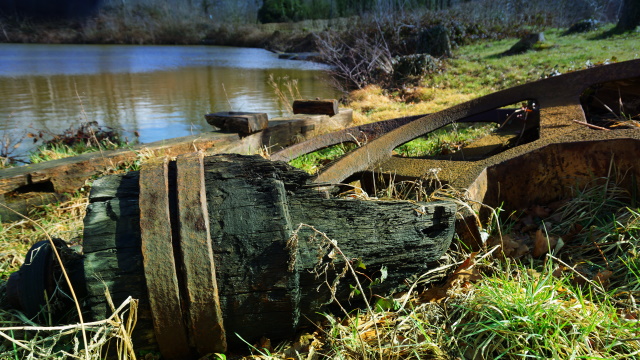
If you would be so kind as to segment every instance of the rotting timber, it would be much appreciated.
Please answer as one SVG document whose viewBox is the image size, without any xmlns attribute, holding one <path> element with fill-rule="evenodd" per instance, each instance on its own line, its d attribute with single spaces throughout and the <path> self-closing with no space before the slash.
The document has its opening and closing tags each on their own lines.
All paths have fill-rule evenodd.
<svg viewBox="0 0 640 360">
<path fill-rule="evenodd" d="M 134 342 L 141 348 L 158 346 L 165 359 L 191 358 L 225 350 L 227 345 L 242 344 L 235 333 L 252 342 L 264 335 L 274 339 L 291 336 L 297 328 L 317 316 L 331 300 L 330 284 L 347 263 L 339 254 L 345 254 L 349 261 L 356 258 L 366 264 L 361 281 L 368 285 L 371 279 L 379 278 L 383 266 L 388 269 L 388 278 L 382 283 L 371 287 L 372 293 L 384 295 L 404 284 L 404 280 L 423 272 L 448 249 L 453 234 L 456 206 L 450 202 L 413 203 L 404 201 L 369 201 L 327 198 L 309 183 L 309 175 L 284 163 L 266 160 L 258 156 L 218 155 L 204 157 L 201 153 L 179 156 L 175 162 L 162 159 L 144 165 L 140 172 L 102 178 L 94 184 L 85 221 L 84 252 L 84 270 L 88 295 L 85 305 L 95 319 L 108 316 L 109 308 L 104 296 L 105 284 L 117 302 L 130 295 L 140 299 L 139 317 Z M 343 302 L 349 297 L 348 276 L 337 289 L 336 297 Z M 328 240 L 337 241 L 337 248 Z"/>
<path fill-rule="evenodd" d="M 255 154 L 267 148 L 271 151 L 276 151 L 306 139 L 326 133 L 343 129 L 352 124 L 352 110 L 343 108 L 333 116 L 314 114 L 301 114 L 290 117 L 270 119 L 266 128 L 261 131 L 248 134 L 252 131 L 230 132 L 207 132 L 195 135 L 143 144 L 130 149 L 123 149 L 83 154 L 78 156 L 0 170 L 0 203 L 24 215 L 30 207 L 64 200 L 68 193 L 72 193 L 84 186 L 86 180 L 108 172 L 130 162 L 134 162 L 140 154 L 155 156 L 172 156 L 202 150 L 212 153 L 228 153 Z M 0 218 L 4 221 L 21 219 L 15 213 L 0 205 Z M 260 124 L 265 125 L 266 113 Z M 237 130 L 237 126 L 229 130 Z"/>
</svg>

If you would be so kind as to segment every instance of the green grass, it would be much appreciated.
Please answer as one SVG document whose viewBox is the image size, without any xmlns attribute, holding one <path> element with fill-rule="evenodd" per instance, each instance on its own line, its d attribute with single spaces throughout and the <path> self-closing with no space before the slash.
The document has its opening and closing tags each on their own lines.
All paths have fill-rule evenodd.
<svg viewBox="0 0 640 360">
<path fill-rule="evenodd" d="M 476 288 L 474 296 L 463 308 L 458 323 L 454 323 L 451 330 L 460 354 L 473 358 L 511 359 L 527 357 L 532 358 L 576 359 L 581 358 L 599 358 L 604 359 L 627 358 L 640 352 L 640 344 L 636 341 L 624 341 L 637 337 L 637 323 L 625 321 L 619 314 L 619 310 L 610 298 L 595 299 L 590 288 L 573 286 L 567 278 L 552 276 L 554 265 L 549 260 L 540 273 L 534 268 L 521 265 L 498 267 L 496 275 L 485 278 Z"/>
<path fill-rule="evenodd" d="M 289 164 L 295 167 L 303 170 L 311 174 L 317 173 L 324 165 L 344 155 L 356 147 L 356 145 L 351 143 L 345 143 L 343 144 L 339 144 L 322 149 L 299 157 L 290 161 Z"/>
<path fill-rule="evenodd" d="M 425 136 L 417 138 L 398 147 L 394 150 L 397 155 L 408 157 L 414 157 L 444 155 L 456 152 L 473 140 L 488 135 L 496 126 L 493 124 L 482 124 L 478 125 L 458 124 L 453 124 L 434 131 Z"/>
<path fill-rule="evenodd" d="M 57 144 L 44 145 L 39 147 L 34 151 L 29 154 L 29 161 L 34 164 L 43 162 L 81 155 L 81 154 L 116 149 L 126 145 L 127 144 L 117 144 L 109 142 L 104 142 L 99 146 L 89 145 L 81 142 L 73 145 Z"/>
<path fill-rule="evenodd" d="M 45 239 L 47 235 L 64 239 L 73 243 L 81 243 L 83 228 L 83 221 L 87 201 L 86 192 L 79 192 L 72 195 L 68 201 L 40 206 L 31 211 L 27 218 L 13 222 L 0 222 L 0 279 L 5 280 L 9 274 L 17 270 L 23 263 L 24 255 L 31 246 L 38 241 Z"/>
<path fill-rule="evenodd" d="M 536 260 L 528 255 L 518 260 L 496 256 L 500 249 L 486 248 L 477 253 L 449 251 L 457 261 L 449 264 L 448 276 L 442 281 L 429 283 L 425 292 L 414 286 L 411 291 L 395 295 L 393 308 L 364 309 L 338 316 L 329 314 L 322 330 L 303 336 L 315 339 L 316 351 L 337 359 L 596 359 L 631 359 L 640 357 L 640 329 L 638 325 L 640 309 L 635 300 L 640 293 L 639 277 L 640 211 L 619 205 L 616 212 L 621 220 L 616 222 L 615 229 L 604 225 L 598 230 L 607 231 L 610 236 L 617 236 L 617 240 L 598 237 L 595 241 L 615 243 L 619 253 L 602 246 L 599 259 L 594 258 L 591 250 L 579 241 L 566 251 Z M 585 263 L 592 269 L 611 269 L 614 275 L 600 282 L 581 268 Z M 578 194 L 570 201 L 576 205 L 590 201 L 584 194 Z M 600 192 L 604 187 L 597 185 L 590 189 Z"/>
<path fill-rule="evenodd" d="M 596 32 L 562 36 L 563 29 L 549 29 L 544 32 L 547 46 L 537 51 L 533 50 L 522 54 L 509 56 L 499 56 L 515 43 L 515 39 L 507 39 L 464 46 L 456 50 L 454 59 L 448 61 L 448 70 L 424 80 L 426 85 L 442 89 L 451 89 L 480 96 L 500 90 L 540 79 L 556 71 L 563 73 L 583 69 L 591 65 L 600 63 L 630 60 L 640 58 L 640 32 L 633 32 L 606 38 L 597 37 L 614 26 L 610 25 Z"/>
<path fill-rule="evenodd" d="M 415 139 L 398 147 L 393 151 L 398 155 L 408 157 L 431 156 L 449 154 L 455 152 L 473 140 L 486 135 L 495 129 L 495 125 L 491 124 L 469 125 L 471 124 L 456 124 L 446 126 L 431 133 L 426 136 Z M 290 161 L 289 164 L 295 167 L 303 170 L 311 174 L 315 174 L 328 163 L 346 154 L 357 147 L 354 143 L 344 143 L 325 148 L 299 157 Z"/>
</svg>

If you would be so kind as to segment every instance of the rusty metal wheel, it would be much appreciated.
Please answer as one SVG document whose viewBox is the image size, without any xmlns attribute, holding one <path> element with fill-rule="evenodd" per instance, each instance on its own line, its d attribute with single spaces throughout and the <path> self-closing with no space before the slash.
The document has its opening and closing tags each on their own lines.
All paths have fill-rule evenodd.
<svg viewBox="0 0 640 360">
<path fill-rule="evenodd" d="M 580 101 L 582 93 L 589 87 L 597 84 L 631 79 L 640 77 L 640 59 L 597 67 L 541 80 L 490 94 L 450 108 L 434 114 L 430 114 L 401 126 L 358 148 L 326 168 L 313 180 L 318 183 L 341 183 L 356 173 L 368 171 L 394 172 L 399 175 L 418 178 L 427 172 L 429 168 L 438 167 L 450 173 L 448 177 L 454 183 L 458 176 L 464 178 L 457 185 L 468 185 L 488 166 L 542 147 L 552 143 L 607 139 L 626 137 L 637 137 L 637 132 L 633 133 L 627 131 L 611 132 L 595 132 L 584 125 L 587 121 Z M 503 156 L 496 156 L 467 165 L 464 170 L 467 175 L 453 171 L 454 166 L 441 161 L 420 161 L 416 159 L 400 159 L 392 157 L 392 152 L 397 146 L 449 124 L 476 115 L 511 104 L 528 100 L 535 100 L 540 106 L 540 138 L 530 144 L 513 149 Z"/>
</svg>

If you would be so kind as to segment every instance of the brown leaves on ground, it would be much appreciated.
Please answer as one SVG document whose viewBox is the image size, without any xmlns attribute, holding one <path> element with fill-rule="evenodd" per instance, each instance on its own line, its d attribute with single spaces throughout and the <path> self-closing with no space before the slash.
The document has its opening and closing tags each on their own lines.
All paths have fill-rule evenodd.
<svg viewBox="0 0 640 360">
<path fill-rule="evenodd" d="M 434 285 L 418 296 L 418 301 L 422 303 L 427 302 L 441 302 L 447 298 L 451 291 L 470 288 L 472 284 L 482 279 L 482 275 L 479 269 L 476 265 L 475 258 L 478 252 L 472 252 L 469 256 L 447 279 L 444 284 L 439 286 Z"/>
<path fill-rule="evenodd" d="M 592 282 L 601 286 L 605 289 L 609 286 L 610 280 L 613 274 L 612 270 L 602 269 L 598 271 L 593 270 L 589 267 L 584 265 L 579 265 L 572 268 L 562 265 L 554 269 L 552 275 L 555 277 L 561 277 L 566 276 L 570 277 L 570 281 L 573 285 L 584 286 Z"/>
<path fill-rule="evenodd" d="M 538 258 L 555 249 L 558 242 L 558 237 L 552 236 L 547 236 L 542 230 L 541 228 L 536 231 L 532 254 L 533 257 Z"/>
<path fill-rule="evenodd" d="M 535 258 L 540 258 L 551 252 L 558 251 L 566 244 L 570 242 L 583 231 L 583 227 L 579 224 L 574 224 L 558 233 L 549 233 L 555 224 L 559 224 L 562 220 L 562 216 L 557 210 L 568 201 L 564 200 L 554 202 L 547 205 L 534 205 L 522 211 L 516 212 L 512 215 L 512 219 L 515 219 L 510 233 L 500 236 L 490 236 L 486 243 L 487 248 L 498 246 L 496 253 L 499 259 L 509 258 L 516 259 L 529 255 Z"/>
<path fill-rule="evenodd" d="M 495 236 L 491 236 L 487 241 L 487 248 L 499 247 L 496 251 L 497 257 L 501 259 L 508 258 L 518 259 L 529 253 L 530 249 L 529 245 L 531 241 L 528 235 L 520 236 L 517 238 L 510 234 L 506 234 L 501 237 Z"/>
</svg>

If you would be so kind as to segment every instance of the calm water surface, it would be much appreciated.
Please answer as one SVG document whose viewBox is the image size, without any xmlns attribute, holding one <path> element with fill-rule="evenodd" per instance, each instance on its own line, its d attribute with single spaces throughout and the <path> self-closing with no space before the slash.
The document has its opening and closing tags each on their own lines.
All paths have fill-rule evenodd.
<svg viewBox="0 0 640 360">
<path fill-rule="evenodd" d="M 212 130 L 202 115 L 218 111 L 245 111 L 266 112 L 271 117 L 284 115 L 273 90 L 268 83 L 268 77 L 297 79 L 299 91 L 303 97 L 331 98 L 336 96 L 322 71 L 326 67 L 316 63 L 278 59 L 276 54 L 260 49 L 207 46 L 153 46 L 0 44 L 0 133 L 18 137 L 29 131 L 42 130 L 58 133 L 84 120 L 97 121 L 101 124 L 124 130 L 130 136 L 136 130 L 140 135 L 139 141 L 144 143 Z M 25 143 L 18 151 L 26 152 L 30 145 Z"/>
</svg>

